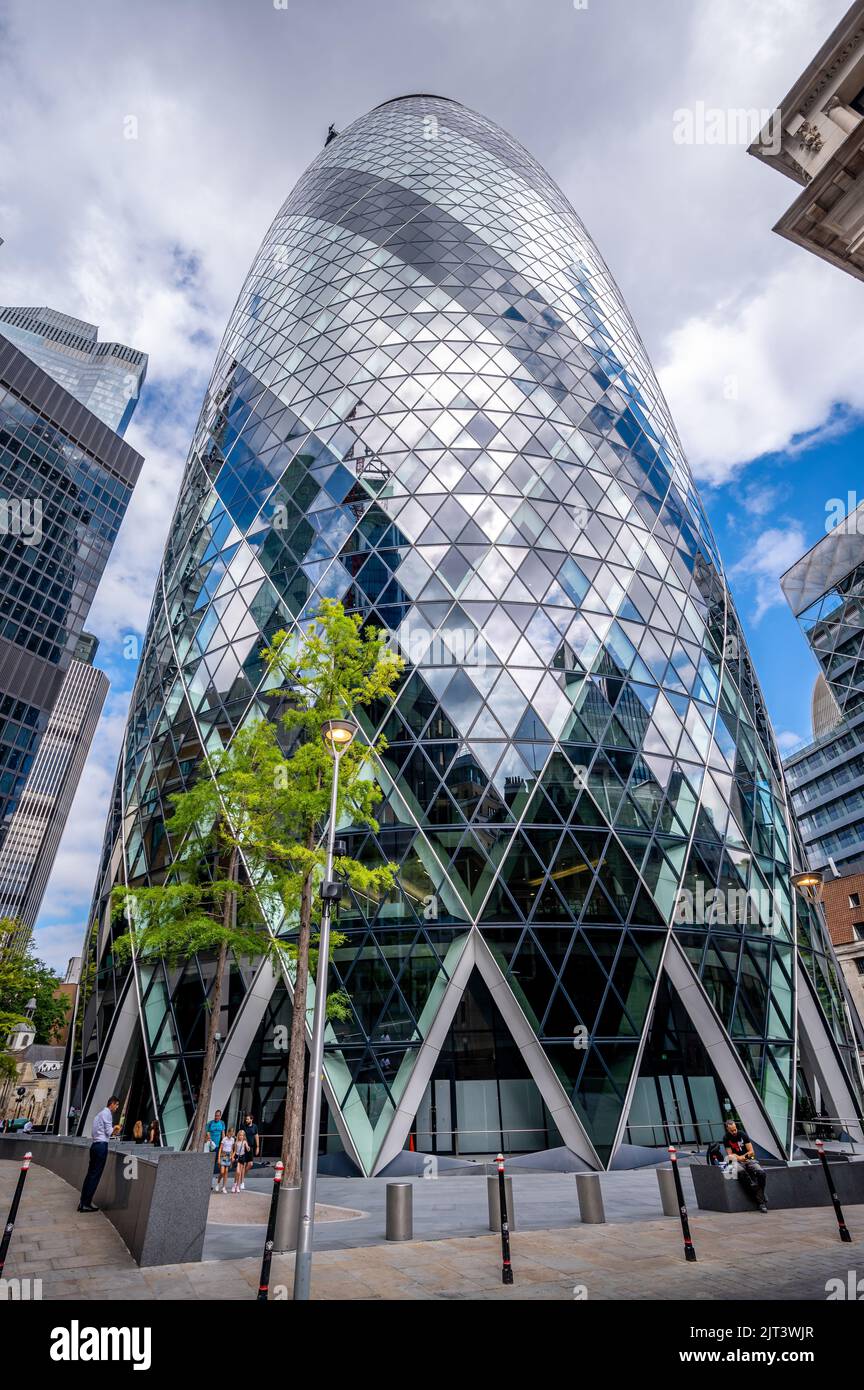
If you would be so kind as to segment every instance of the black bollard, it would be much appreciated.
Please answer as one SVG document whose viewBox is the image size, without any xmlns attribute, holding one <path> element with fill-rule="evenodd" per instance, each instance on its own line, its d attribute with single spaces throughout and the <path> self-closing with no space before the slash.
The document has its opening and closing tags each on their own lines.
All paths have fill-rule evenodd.
<svg viewBox="0 0 864 1390">
<path fill-rule="evenodd" d="M 514 1281 L 510 1255 L 510 1239 L 503 1155 L 499 1153 L 496 1160 L 499 1182 L 499 1193 L 501 1224 L 502 1261 L 502 1284 L 507 1285 L 512 1285 Z"/>
<path fill-rule="evenodd" d="M 265 1241 L 257 1301 L 268 1301 L 270 1272 L 274 1242 L 278 1201 L 284 1166 L 280 1159 L 276 1165 L 274 1173 L 274 1182 L 272 1194 Z"/>
<path fill-rule="evenodd" d="M 681 1222 L 686 1260 L 690 1262 L 695 1262 L 697 1258 L 690 1231 L 687 1211 L 684 1199 L 683 1190 L 677 1160 L 677 1152 L 675 1146 L 669 1146 L 669 1152 Z"/>
<path fill-rule="evenodd" d="M 819 1138 L 815 1143 L 822 1165 L 837 1220 L 840 1238 L 842 1242 L 851 1243 L 851 1235 L 846 1225 L 838 1194 L 831 1174 L 823 1141 Z"/>
<path fill-rule="evenodd" d="M 27 1152 L 24 1157 L 2 1239 L 0 1243 L 0 1277 L 2 1277 L 8 1250 L 13 1232 L 24 1185 L 32 1157 L 31 1153 Z"/>
</svg>

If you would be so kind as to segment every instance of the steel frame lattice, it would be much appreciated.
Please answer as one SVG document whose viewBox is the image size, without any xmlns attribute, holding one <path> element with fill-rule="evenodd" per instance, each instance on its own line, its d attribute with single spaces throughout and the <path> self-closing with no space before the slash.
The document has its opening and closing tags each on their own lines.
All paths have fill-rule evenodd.
<svg viewBox="0 0 864 1390">
<path fill-rule="evenodd" d="M 260 247 L 227 327 L 195 433 L 166 551 L 134 693 L 93 916 L 77 1046 L 66 1092 L 86 1116 L 142 1032 L 153 1093 L 169 1141 L 182 1142 L 190 1121 L 210 963 L 116 973 L 105 896 L 113 883 L 157 879 L 169 865 L 165 801 L 244 721 L 269 714 L 261 645 L 277 629 L 305 623 L 325 595 L 387 630 L 409 662 L 395 702 L 361 720 L 368 740 L 383 730 L 389 746 L 375 768 L 384 790 L 378 835 L 343 825 L 339 833 L 359 859 L 399 864 L 398 887 L 385 903 L 342 906 L 332 982 L 351 998 L 352 1018 L 329 1028 L 326 1095 L 346 1148 L 364 1173 L 378 1172 L 402 1147 L 471 971 L 480 971 L 565 1142 L 593 1166 L 606 1166 L 620 1146 L 662 973 L 674 984 L 750 1132 L 770 1151 L 789 1152 L 793 1124 L 798 966 L 802 958 L 824 1007 L 812 1053 L 831 1058 L 835 1104 L 855 1113 L 842 1053 L 849 1044 L 833 961 L 818 918 L 804 907 L 807 953 L 798 957 L 791 877 L 793 849 L 780 761 L 709 526 L 648 358 L 608 269 L 562 193 L 522 147 L 487 120 L 454 102 L 418 95 L 378 106 L 328 143 L 289 196 Z M 268 974 L 235 965 L 216 1098 L 225 1102 L 275 986 Z M 747 924 L 680 918 L 681 892 L 740 891 L 772 907 Z"/>
</svg>

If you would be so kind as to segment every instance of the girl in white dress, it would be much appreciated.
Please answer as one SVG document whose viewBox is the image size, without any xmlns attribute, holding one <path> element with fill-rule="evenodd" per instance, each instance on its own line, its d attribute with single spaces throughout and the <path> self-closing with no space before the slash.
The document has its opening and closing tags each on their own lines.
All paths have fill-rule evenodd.
<svg viewBox="0 0 864 1390">
<path fill-rule="evenodd" d="M 220 1143 L 219 1156 L 219 1180 L 216 1191 L 227 1192 L 227 1178 L 233 1161 L 236 1142 L 234 1128 L 228 1128 Z"/>
<path fill-rule="evenodd" d="M 231 1193 L 237 1193 L 244 1182 L 250 1148 L 244 1130 L 240 1129 L 237 1133 L 234 1152 L 235 1170 L 235 1177 Z"/>
</svg>

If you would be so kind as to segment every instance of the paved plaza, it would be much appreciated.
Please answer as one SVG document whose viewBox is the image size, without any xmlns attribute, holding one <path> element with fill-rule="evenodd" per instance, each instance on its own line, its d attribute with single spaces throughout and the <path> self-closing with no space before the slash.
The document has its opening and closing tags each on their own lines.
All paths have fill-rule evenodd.
<svg viewBox="0 0 864 1390">
<path fill-rule="evenodd" d="M 829 1208 L 734 1215 L 692 1212 L 692 1225 L 699 1263 L 685 1264 L 677 1220 L 659 1216 L 659 1196 L 646 1216 L 653 1172 L 605 1175 L 608 1225 L 577 1225 L 573 1200 L 565 1211 L 564 1186 L 574 1186 L 572 1175 L 535 1175 L 516 1180 L 514 1188 L 518 1227 L 511 1240 L 515 1285 L 505 1288 L 500 1281 L 500 1241 L 485 1231 L 485 1186 L 482 1177 L 416 1181 L 414 1242 L 390 1245 L 383 1240 L 383 1183 L 321 1179 L 322 1202 L 368 1212 L 339 1219 L 332 1209 L 317 1228 L 312 1297 L 328 1300 L 617 1299 L 657 1300 L 734 1298 L 778 1301 L 825 1300 L 827 1280 L 864 1274 L 864 1205 L 846 1211 L 854 1243 L 842 1246 Z M 77 1193 L 46 1169 L 31 1167 L 6 1267 L 7 1278 L 42 1280 L 42 1298 L 100 1301 L 252 1299 L 257 1288 L 263 1227 L 222 1222 L 211 1227 L 202 1263 L 139 1269 L 107 1217 L 76 1213 Z M 294 1257 L 275 1256 L 271 1276 L 271 1297 L 290 1298 Z M 20 1167 L 4 1161 L 0 1165 L 0 1211 L 7 1211 Z M 236 1257 L 214 1255 L 227 1232 L 240 1232 L 255 1249 Z M 449 1221 L 460 1230 L 446 1238 L 428 1238 L 423 1230 Z M 241 1204 L 249 1193 L 232 1200 L 239 1218 Z M 474 1229 L 465 1231 L 470 1205 Z M 350 1202 L 337 1200 L 347 1186 Z M 474 1184 L 473 1205 L 466 1189 Z"/>
<path fill-rule="evenodd" d="M 487 1230 L 486 1164 L 478 1163 L 475 1173 L 412 1179 L 414 1240 L 429 1241 L 484 1234 Z M 332 1207 L 361 1209 L 353 1218 L 329 1222 L 316 1231 L 317 1250 L 348 1249 L 380 1245 L 385 1232 L 385 1179 L 318 1177 L 317 1200 Z M 573 1227 L 580 1219 L 574 1173 L 527 1173 L 513 1173 L 516 1225 L 521 1232 Z M 647 1220 L 658 1217 L 662 1211 L 655 1169 L 603 1174 L 600 1179 L 608 1222 Z M 264 1242 L 266 1215 L 258 1225 L 223 1225 L 211 1202 L 211 1219 L 205 1240 L 204 1260 L 234 1258 L 260 1252 Z M 252 1191 L 268 1195 L 272 1188 L 272 1176 L 253 1174 L 238 1202 L 242 1204 Z M 695 1207 L 695 1196 L 687 1168 L 681 1167 L 686 1202 Z M 235 1200 L 227 1196 L 225 1205 Z"/>
</svg>

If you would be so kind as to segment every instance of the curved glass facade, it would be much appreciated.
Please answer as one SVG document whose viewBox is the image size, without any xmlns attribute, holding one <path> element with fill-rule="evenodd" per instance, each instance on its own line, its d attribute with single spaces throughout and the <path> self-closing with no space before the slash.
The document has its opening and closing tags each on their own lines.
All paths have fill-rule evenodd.
<svg viewBox="0 0 864 1390">
<path fill-rule="evenodd" d="M 722 1035 L 726 1092 L 753 1107 L 782 1150 L 790 1143 L 795 1071 L 796 956 L 789 831 L 781 766 L 708 523 L 646 353 L 608 269 L 563 194 L 524 149 L 485 118 L 451 101 L 418 95 L 380 105 L 327 144 L 274 218 L 232 313 L 199 419 L 163 564 L 128 725 L 97 901 L 71 1098 L 86 1109 L 101 1057 L 122 1070 L 119 1017 L 131 985 L 113 972 L 104 903 L 111 881 L 143 882 L 167 868 L 166 800 L 243 721 L 269 712 L 260 647 L 277 629 L 306 621 L 326 595 L 387 630 L 409 662 L 395 702 L 366 721 L 366 734 L 386 733 L 379 834 L 339 829 L 357 858 L 398 863 L 398 886 L 385 903 L 343 903 L 333 974 L 353 1012 L 327 1036 L 327 1085 L 331 1116 L 360 1168 L 375 1172 L 434 1099 L 436 1058 L 475 1046 L 505 1056 L 499 1021 L 519 1063 L 513 1079 L 540 1092 L 548 1113 L 529 1121 L 605 1165 L 623 1138 L 642 1060 L 663 1058 L 662 1039 L 648 1046 L 653 1003 L 681 1012 L 660 975 L 674 954 L 709 1021 Z M 183 971 L 152 970 L 137 980 L 152 1088 L 169 1136 L 183 1140 L 199 1065 L 209 965 L 198 961 Z M 225 1034 L 264 1022 L 254 970 L 235 965 Z M 841 1011 L 835 1016 L 837 1054 L 846 1041 Z M 737 917 L 725 906 L 736 897 L 752 907 Z M 253 1053 L 268 1054 L 259 1028 Z"/>
</svg>

